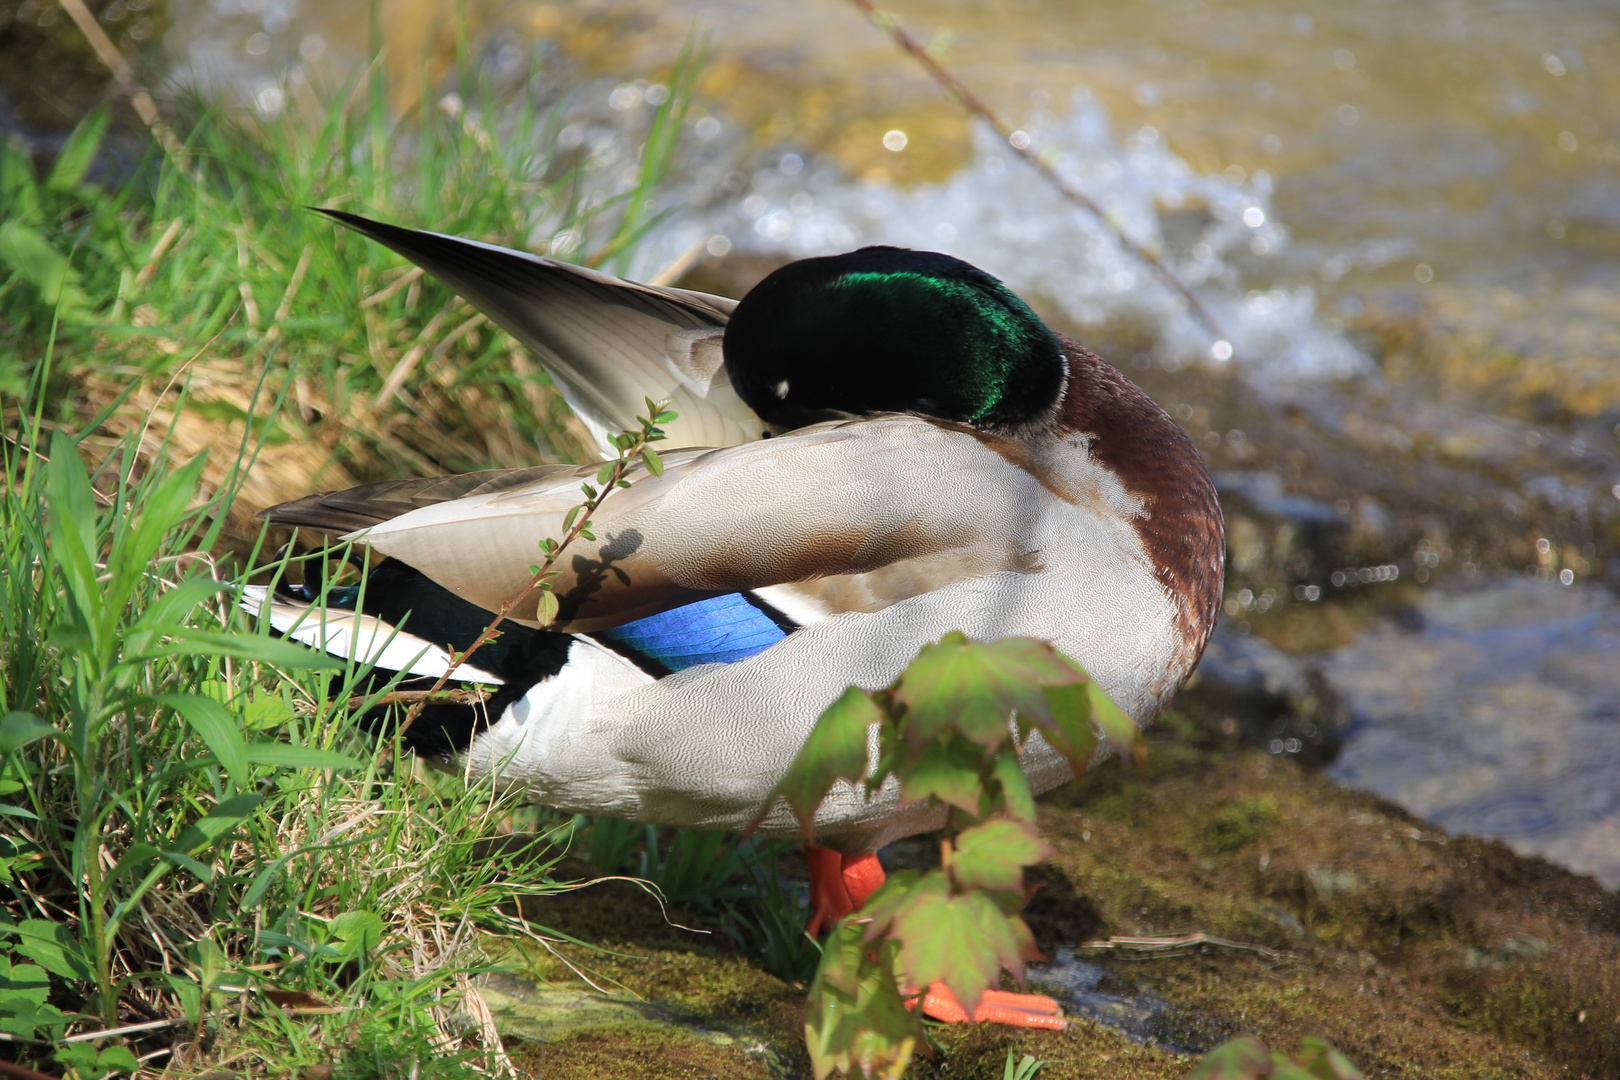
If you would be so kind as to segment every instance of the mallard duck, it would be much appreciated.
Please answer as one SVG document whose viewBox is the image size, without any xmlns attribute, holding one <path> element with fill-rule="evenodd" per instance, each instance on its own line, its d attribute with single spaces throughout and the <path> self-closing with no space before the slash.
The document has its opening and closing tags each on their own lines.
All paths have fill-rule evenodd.
<svg viewBox="0 0 1620 1080">
<path fill-rule="evenodd" d="M 554 807 L 663 825 L 737 829 L 755 818 L 823 709 L 849 685 L 887 686 L 923 645 L 957 629 L 979 640 L 1019 635 L 1047 639 L 1078 662 L 1139 725 L 1153 721 L 1193 671 L 1215 622 L 1223 582 L 1224 530 L 1211 479 L 1197 450 L 1172 419 L 1113 366 L 1048 327 L 995 277 L 949 255 L 879 246 L 791 263 L 768 276 L 741 301 L 637 283 L 528 254 L 327 212 L 425 268 L 533 350 L 577 414 L 599 439 L 633 425 L 645 398 L 674 400 L 663 471 L 609 497 L 594 516 L 596 541 L 577 541 L 555 582 L 561 613 L 541 630 L 533 600 L 511 612 L 518 627 L 475 656 L 466 677 L 501 687 L 486 709 L 438 705 L 408 733 L 418 752 L 446 757 Z M 312 593 L 255 591 L 247 602 L 301 641 L 425 676 L 443 672 L 446 647 L 463 648 L 499 607 L 527 585 L 540 538 L 555 536 L 596 467 L 551 466 L 392 482 L 303 498 L 263 512 L 269 522 L 337 533 L 383 558 L 354 617 L 311 617 Z M 942 812 L 841 786 L 821 806 L 810 853 L 816 924 L 824 925 L 859 904 L 883 878 L 874 853 L 891 840 L 939 826 Z M 1068 764 L 1035 736 L 1022 759 L 1037 793 L 1070 778 Z M 779 806 L 764 818 L 765 834 L 797 835 L 797 823 Z M 330 593 L 328 607 L 357 606 L 355 588 Z"/>
</svg>

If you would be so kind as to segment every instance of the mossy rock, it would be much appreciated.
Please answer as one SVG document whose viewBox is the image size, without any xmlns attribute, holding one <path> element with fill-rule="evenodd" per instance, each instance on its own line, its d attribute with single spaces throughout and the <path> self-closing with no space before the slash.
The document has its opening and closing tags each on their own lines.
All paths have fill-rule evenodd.
<svg viewBox="0 0 1620 1080">
<path fill-rule="evenodd" d="M 1110 763 L 1042 799 L 1040 827 L 1056 854 L 1032 873 L 1031 927 L 1049 956 L 1062 947 L 1108 970 L 1111 981 L 1166 1002 L 1177 1024 L 1201 1046 L 1230 1034 L 1254 1032 L 1275 1048 L 1292 1050 L 1304 1036 L 1323 1035 L 1372 1077 L 1620 1077 L 1620 898 L 1590 880 L 1492 843 L 1446 836 L 1371 796 L 1346 790 L 1299 764 L 1250 748 L 1223 734 L 1217 720 L 1174 713 L 1153 732 L 1145 776 Z M 802 1045 L 804 991 L 770 975 L 714 924 L 689 911 L 664 914 L 650 894 L 618 881 L 525 905 L 524 916 L 608 951 L 558 946 L 603 985 L 671 1020 L 649 1023 L 645 1011 L 543 1038 L 546 1076 L 808 1076 Z M 1139 1043 L 1086 1018 L 1060 1033 L 1021 1031 L 993 1025 L 932 1028 L 935 1056 L 917 1059 L 907 1075 L 918 1078 L 1001 1078 L 1008 1052 L 1047 1062 L 1041 1078 L 1180 1078 L 1192 1070 L 1193 1057 Z M 1164 955 L 1085 947 L 1106 937 L 1183 934 L 1195 931 L 1255 948 L 1183 948 Z M 530 956 L 531 973 L 543 981 L 586 989 L 557 961 Z"/>
</svg>

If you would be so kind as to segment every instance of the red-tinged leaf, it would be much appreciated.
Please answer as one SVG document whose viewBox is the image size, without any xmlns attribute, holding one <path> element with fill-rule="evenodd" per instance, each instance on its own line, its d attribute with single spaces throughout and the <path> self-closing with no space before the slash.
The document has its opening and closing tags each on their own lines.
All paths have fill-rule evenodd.
<svg viewBox="0 0 1620 1080">
<path fill-rule="evenodd" d="M 1048 706 L 1041 687 L 1073 684 L 1085 677 L 1048 644 L 1030 639 L 1017 638 L 988 643 L 975 643 L 955 631 L 923 649 L 895 684 L 894 696 L 908 708 L 904 722 L 913 746 L 921 746 L 952 727 L 972 741 L 991 749 L 1010 741 L 1009 721 L 1014 710 L 1027 717 L 1050 722 Z"/>
<path fill-rule="evenodd" d="M 851 686 L 823 714 L 777 786 L 767 807 L 778 797 L 785 799 L 803 829 L 808 843 L 817 809 L 838 779 L 860 782 L 865 777 L 868 765 L 868 732 L 872 725 L 883 723 L 885 716 L 869 694 Z"/>
<path fill-rule="evenodd" d="M 1312 1036 L 1302 1040 L 1298 1064 L 1315 1080 L 1365 1080 L 1364 1074 L 1338 1050 L 1321 1038 Z"/>
<path fill-rule="evenodd" d="M 961 737 L 951 736 L 946 739 L 929 742 L 910 764 L 902 757 L 894 762 L 901 781 L 902 804 L 911 803 L 933 797 L 975 816 L 979 814 L 982 786 L 980 773 L 985 764 L 983 749 Z"/>
<path fill-rule="evenodd" d="M 1032 824 L 1006 819 L 996 819 L 966 830 L 959 835 L 950 863 L 950 875 L 961 888 L 1023 893 L 1023 869 L 1049 858 L 1053 850 L 1037 834 Z"/>
<path fill-rule="evenodd" d="M 889 934 L 900 942 L 899 963 L 909 986 L 924 987 L 942 980 L 971 1016 L 986 989 L 996 983 L 1001 967 L 1022 973 L 1017 942 L 1005 916 L 991 897 L 979 891 L 953 897 L 937 891 L 917 889 L 911 902 L 899 913 Z"/>
<path fill-rule="evenodd" d="M 1008 750 L 997 754 L 992 766 L 991 775 L 1000 784 L 1003 808 L 1008 815 L 1020 821 L 1034 822 L 1036 815 L 1034 798 L 1027 779 L 1015 755 Z"/>
<path fill-rule="evenodd" d="M 1090 701 L 1092 720 L 1112 749 L 1124 760 L 1134 760 L 1132 752 L 1138 741 L 1138 729 L 1134 720 L 1122 710 L 1093 682 L 1085 684 Z"/>
<path fill-rule="evenodd" d="M 885 935 L 891 926 L 895 917 L 908 905 L 910 894 L 919 887 L 926 891 L 948 892 L 948 886 L 942 872 L 935 870 L 925 875 L 915 870 L 901 870 L 889 876 L 883 885 L 869 897 L 857 915 L 863 925 L 864 939 L 869 942 Z M 933 880 L 923 884 L 925 877 Z"/>
<path fill-rule="evenodd" d="M 1017 915 L 1008 915 L 1008 923 L 1016 942 L 1020 958 L 1026 962 L 1043 962 L 1047 959 L 1038 946 L 1030 929 L 1025 921 Z"/>
<path fill-rule="evenodd" d="M 834 1072 L 898 1078 L 912 1058 L 921 1028 L 920 1017 L 906 1007 L 894 977 L 894 944 L 884 943 L 875 948 L 863 942 L 858 925 L 842 924 L 824 946 L 822 966 L 812 986 L 807 1005 L 805 1035 L 815 1077 L 822 1080 Z"/>
<path fill-rule="evenodd" d="M 1229 1041 L 1209 1052 L 1184 1080 L 1254 1080 L 1272 1075 L 1275 1067 L 1269 1053 L 1263 1043 L 1255 1036 L 1244 1036 Z"/>
<path fill-rule="evenodd" d="M 1045 689 L 1052 724 L 1043 727 L 1042 737 L 1067 760 L 1076 775 L 1082 775 L 1088 769 L 1095 754 L 1098 738 L 1092 720 L 1091 683 L 1086 682 Z"/>
</svg>

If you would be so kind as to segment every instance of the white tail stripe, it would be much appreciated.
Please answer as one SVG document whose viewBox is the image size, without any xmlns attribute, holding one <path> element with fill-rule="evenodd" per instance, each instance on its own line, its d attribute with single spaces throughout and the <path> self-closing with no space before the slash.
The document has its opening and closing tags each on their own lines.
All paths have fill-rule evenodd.
<svg viewBox="0 0 1620 1080">
<path fill-rule="evenodd" d="M 355 659 L 360 664 L 370 663 L 383 669 L 436 678 L 449 669 L 450 655 L 443 649 L 375 617 L 353 612 L 321 609 L 309 604 L 269 595 L 267 586 L 245 586 L 240 606 L 251 615 L 269 620 L 272 627 L 290 639 L 339 657 Z M 455 679 L 498 685 L 505 681 L 499 676 L 468 662 L 456 668 Z"/>
</svg>

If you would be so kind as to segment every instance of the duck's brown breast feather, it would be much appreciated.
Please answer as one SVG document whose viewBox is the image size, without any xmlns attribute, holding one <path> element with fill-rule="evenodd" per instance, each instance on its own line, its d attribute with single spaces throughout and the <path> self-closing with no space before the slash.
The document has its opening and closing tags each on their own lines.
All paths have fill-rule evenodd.
<svg viewBox="0 0 1620 1080">
<path fill-rule="evenodd" d="M 1057 418 L 1060 435 L 1089 434 L 1091 456 L 1117 475 L 1126 490 L 1143 501 L 1143 509 L 1133 521 L 1159 581 L 1179 606 L 1182 640 L 1194 661 L 1201 653 L 1216 622 L 1223 590 L 1225 551 L 1224 523 L 1211 478 L 1203 458 L 1185 432 L 1152 399 L 1114 367 L 1080 345 L 1060 336 L 1071 369 L 1065 397 Z"/>
</svg>

